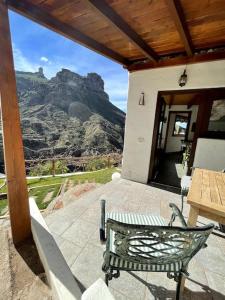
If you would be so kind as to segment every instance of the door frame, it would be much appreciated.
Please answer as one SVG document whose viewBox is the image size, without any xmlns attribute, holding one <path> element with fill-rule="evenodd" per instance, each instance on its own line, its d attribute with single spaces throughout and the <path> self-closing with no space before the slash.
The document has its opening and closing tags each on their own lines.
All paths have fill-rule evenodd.
<svg viewBox="0 0 225 300">
<path fill-rule="evenodd" d="M 193 139 L 192 148 L 189 164 L 189 174 L 190 172 L 190 168 L 193 164 L 197 142 L 198 137 L 208 137 L 205 135 L 206 131 L 206 126 L 208 126 L 212 105 L 213 100 L 220 99 L 225 99 L 225 87 L 221 87 L 219 88 L 201 88 L 197 89 L 177 90 L 172 90 L 158 91 L 158 96 L 157 98 L 155 114 L 151 148 L 149 170 L 149 178 L 148 176 L 149 181 L 153 181 L 154 171 L 154 166 L 156 155 L 158 134 L 159 132 L 160 118 L 161 106 L 162 108 L 163 95 L 183 94 L 194 93 L 200 93 L 204 95 L 205 101 L 200 105 L 199 105 L 196 122 L 196 128 Z"/>
</svg>

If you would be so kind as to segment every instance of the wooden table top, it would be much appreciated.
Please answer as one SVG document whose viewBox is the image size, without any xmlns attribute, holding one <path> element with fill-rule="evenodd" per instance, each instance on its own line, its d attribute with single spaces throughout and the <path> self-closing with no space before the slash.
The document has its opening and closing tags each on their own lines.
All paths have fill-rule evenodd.
<svg viewBox="0 0 225 300">
<path fill-rule="evenodd" d="M 193 175 L 192 180 L 191 186 L 187 197 L 187 201 L 190 205 L 200 209 L 216 214 L 220 216 L 225 217 L 225 173 L 212 171 L 210 170 L 200 169 L 196 168 Z"/>
</svg>

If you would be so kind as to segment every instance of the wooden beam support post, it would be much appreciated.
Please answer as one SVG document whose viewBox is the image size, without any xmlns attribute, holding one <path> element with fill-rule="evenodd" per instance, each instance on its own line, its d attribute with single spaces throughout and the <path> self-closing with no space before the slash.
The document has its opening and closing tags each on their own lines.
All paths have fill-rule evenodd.
<svg viewBox="0 0 225 300">
<path fill-rule="evenodd" d="M 165 59 L 160 61 L 156 63 L 152 61 L 144 63 L 143 61 L 137 62 L 134 64 L 130 65 L 127 69 L 131 72 L 142 70 L 157 68 L 168 67 L 172 66 L 181 65 L 192 64 L 205 62 L 209 61 L 224 60 L 225 58 L 225 51 L 219 51 L 217 52 L 213 52 L 202 54 L 195 55 L 191 57 L 185 56 L 178 57 Z"/>
<path fill-rule="evenodd" d="M 184 45 L 186 52 L 189 55 L 187 56 L 192 56 L 194 52 L 194 49 L 191 37 L 187 26 L 185 20 L 184 14 L 179 0 L 167 0 L 167 4 L 170 11 L 171 16 L 173 19 L 180 36 L 181 39 Z"/>
<path fill-rule="evenodd" d="M 140 50 L 150 59 L 154 61 L 157 61 L 159 57 L 158 56 L 154 50 L 143 40 L 141 36 L 136 33 L 117 13 L 103 0 L 86 0 L 87 3 L 99 13 L 108 21 L 115 27 L 124 35 L 126 39 L 129 39 L 132 44 L 133 44 Z"/>
<path fill-rule="evenodd" d="M 130 61 L 116 52 L 95 40 L 69 25 L 56 19 L 51 14 L 40 8 L 36 5 L 32 4 L 31 1 L 25 0 L 7 0 L 8 5 L 11 9 L 40 24 L 62 35 L 71 40 L 81 44 L 82 45 L 115 61 L 123 65 L 124 66 L 128 66 L 130 63 Z"/>
<path fill-rule="evenodd" d="M 2 118 L 3 140 L 5 166 L 7 179 L 8 196 L 8 200 L 11 224 L 12 235 L 14 244 L 17 244 L 23 241 L 31 235 L 30 215 L 29 211 L 28 194 L 26 179 L 24 155 L 21 129 L 20 124 L 19 106 L 18 105 L 16 83 L 14 67 L 8 14 L 8 8 L 5 0 L 0 0 L 0 87 L 1 109 Z"/>
</svg>

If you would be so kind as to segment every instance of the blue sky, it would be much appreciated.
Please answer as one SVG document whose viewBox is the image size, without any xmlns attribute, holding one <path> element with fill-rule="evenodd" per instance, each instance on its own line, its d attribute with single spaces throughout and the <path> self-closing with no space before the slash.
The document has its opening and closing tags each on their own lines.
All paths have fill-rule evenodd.
<svg viewBox="0 0 225 300">
<path fill-rule="evenodd" d="M 42 66 L 46 77 L 50 78 L 63 68 L 67 68 L 84 76 L 90 72 L 95 72 L 101 75 L 105 83 L 105 90 L 109 95 L 111 102 L 122 110 L 126 111 L 128 80 L 128 72 L 120 65 L 102 56 L 47 29 L 13 12 L 9 13 L 13 48 L 15 69 L 22 71 L 29 71 L 33 72 L 37 71 L 38 67 Z"/>
</svg>

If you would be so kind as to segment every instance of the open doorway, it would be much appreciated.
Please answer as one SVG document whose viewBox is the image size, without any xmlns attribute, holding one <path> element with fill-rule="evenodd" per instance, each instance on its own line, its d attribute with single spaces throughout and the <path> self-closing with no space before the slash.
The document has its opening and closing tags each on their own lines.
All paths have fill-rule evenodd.
<svg viewBox="0 0 225 300">
<path fill-rule="evenodd" d="M 209 89 L 178 91 L 165 91 L 159 92 L 155 118 L 154 132 L 153 136 L 149 176 L 150 181 L 157 184 L 171 187 L 180 188 L 180 181 L 183 176 L 191 173 L 195 155 L 196 146 L 198 138 L 221 139 L 225 139 L 225 122 L 222 120 L 225 119 L 225 89 L 219 88 L 217 89 Z M 219 120 L 215 119 L 222 113 L 224 114 Z M 215 114 L 215 107 L 217 110 Z"/>
<path fill-rule="evenodd" d="M 160 183 L 165 184 L 172 186 L 179 187 L 181 177 L 187 173 L 187 166 L 185 165 L 184 156 L 185 151 L 188 145 L 192 143 L 193 135 L 191 129 L 189 132 L 190 122 L 192 121 L 192 125 L 195 121 L 196 113 L 198 108 L 196 106 L 194 111 L 193 109 L 193 117 L 191 121 L 192 112 L 184 110 L 180 111 L 169 111 L 166 129 L 166 133 L 164 130 L 164 136 L 162 142 L 164 142 L 163 149 L 163 155 L 161 155 L 158 172 L 155 175 L 155 181 Z M 176 107 L 174 105 L 173 109 Z"/>
</svg>

